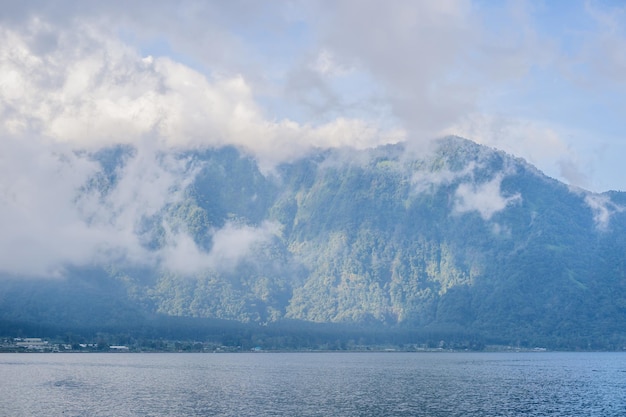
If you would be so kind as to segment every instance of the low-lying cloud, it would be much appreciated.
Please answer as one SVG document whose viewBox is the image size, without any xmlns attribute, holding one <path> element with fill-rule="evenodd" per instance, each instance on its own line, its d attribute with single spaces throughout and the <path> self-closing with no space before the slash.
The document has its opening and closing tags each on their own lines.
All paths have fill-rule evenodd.
<svg viewBox="0 0 626 417">
<path fill-rule="evenodd" d="M 227 223 L 223 228 L 209 230 L 206 237 L 213 243 L 208 251 L 198 246 L 180 218 L 173 217 L 170 208 L 185 202 L 186 191 L 198 172 L 198 163 L 174 152 L 166 153 L 158 150 L 148 142 L 133 148 L 124 148 L 124 156 L 119 156 L 114 167 L 104 167 L 92 153 L 75 151 L 66 144 L 48 143 L 23 138 L 19 139 L 3 139 L 0 144 L 0 275 L 35 277 L 61 277 L 68 266 L 121 264 L 146 266 L 165 269 L 185 275 L 194 274 L 206 269 L 229 270 L 252 254 L 256 246 L 267 242 L 280 231 L 277 223 L 266 222 L 257 227 L 243 224 Z M 156 231 L 159 244 L 152 245 Z"/>
<path fill-rule="evenodd" d="M 212 232 L 212 248 L 207 252 L 198 247 L 191 236 L 187 233 L 170 233 L 168 237 L 168 243 L 158 254 L 161 263 L 164 268 L 181 274 L 192 275 L 205 270 L 230 271 L 240 262 L 245 259 L 254 256 L 255 249 L 260 245 L 267 243 L 279 233 L 280 225 L 274 222 L 265 222 L 258 227 L 246 225 L 239 225 L 229 222 L 222 228 Z"/>
<path fill-rule="evenodd" d="M 455 202 L 454 209 L 456 213 L 462 213 L 474 211 L 478 212 L 484 220 L 490 220 L 493 215 L 498 212 L 503 210 L 508 206 L 520 202 L 522 198 L 519 193 L 506 197 L 501 194 L 501 183 L 504 177 L 502 173 L 498 173 L 492 180 L 479 184 L 473 183 L 463 183 L 459 185 L 455 193 Z"/>
<path fill-rule="evenodd" d="M 449 185 L 461 179 L 468 178 L 473 178 L 474 171 L 479 166 L 473 161 L 468 164 L 462 170 L 454 171 L 448 169 L 434 170 L 419 170 L 414 173 L 411 179 L 411 183 L 415 192 L 419 193 L 432 191 L 438 187 L 444 185 Z"/>
<path fill-rule="evenodd" d="M 605 231 L 609 229 L 610 221 L 611 217 L 616 213 L 623 212 L 626 208 L 616 204 L 606 195 L 598 194 L 586 193 L 584 200 L 592 211 L 595 224 L 598 230 Z"/>
<path fill-rule="evenodd" d="M 158 214 L 168 205 L 181 200 L 185 188 L 194 177 L 194 170 L 186 160 L 158 152 L 146 145 L 139 147 L 111 174 L 117 178 L 110 183 L 102 166 L 88 153 L 75 151 L 66 144 L 45 143 L 33 138 L 10 139 L 5 137 L 0 143 L 2 158 L 0 165 L 0 224 L 3 232 L 0 238 L 0 270 L 8 274 L 32 276 L 61 276 L 65 266 L 115 262 L 149 263 L 155 260 L 154 255 L 144 245 L 141 227 L 142 222 Z"/>
<path fill-rule="evenodd" d="M 41 152 L 40 143 L 33 140 L 4 138 L 0 142 L 0 210 L 0 268 L 6 272 L 42 275 L 59 275 L 59 260 L 71 262 L 92 261 L 95 247 L 103 241 L 99 230 L 88 228 L 83 220 L 79 209 L 74 202 L 77 191 L 98 169 L 97 165 L 87 159 L 79 157 L 64 146 L 57 145 L 50 148 L 49 152 Z"/>
</svg>

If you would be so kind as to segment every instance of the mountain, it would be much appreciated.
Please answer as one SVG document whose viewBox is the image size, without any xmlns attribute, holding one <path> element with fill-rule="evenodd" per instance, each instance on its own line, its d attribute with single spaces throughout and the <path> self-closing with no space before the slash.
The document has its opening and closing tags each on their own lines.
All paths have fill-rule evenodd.
<svg viewBox="0 0 626 417">
<path fill-rule="evenodd" d="M 626 194 L 614 191 L 599 194 L 573 188 L 546 176 L 525 161 L 458 137 L 449 137 L 420 152 L 400 143 L 367 150 L 341 149 L 323 150 L 263 173 L 254 159 L 232 147 L 190 152 L 176 156 L 194 169 L 177 197 L 138 223 L 137 231 L 144 251 L 159 260 L 152 263 L 104 262 L 66 268 L 65 279 L 39 280 L 10 277 L 0 280 L 0 334 L 38 328 L 102 330 L 145 323 L 164 317 L 227 320 L 258 325 L 315 328 L 307 323 L 333 323 L 355 329 L 403 334 L 406 340 L 446 337 L 480 339 L 484 342 L 562 348 L 622 348 L 626 343 Z M 104 196 L 116 187 L 122 167 L 133 153 L 133 148 L 118 148 L 92 155 L 103 173 L 84 190 Z"/>
</svg>

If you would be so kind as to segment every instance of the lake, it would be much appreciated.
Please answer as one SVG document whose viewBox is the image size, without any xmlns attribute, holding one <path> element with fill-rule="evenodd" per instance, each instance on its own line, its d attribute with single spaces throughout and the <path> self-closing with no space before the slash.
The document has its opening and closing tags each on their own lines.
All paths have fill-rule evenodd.
<svg viewBox="0 0 626 417">
<path fill-rule="evenodd" d="M 626 353 L 443 353 L 241 353 L 237 354 L 137 353 L 0 354 L 0 415 L 11 416 L 350 416 L 626 416 Z"/>
</svg>

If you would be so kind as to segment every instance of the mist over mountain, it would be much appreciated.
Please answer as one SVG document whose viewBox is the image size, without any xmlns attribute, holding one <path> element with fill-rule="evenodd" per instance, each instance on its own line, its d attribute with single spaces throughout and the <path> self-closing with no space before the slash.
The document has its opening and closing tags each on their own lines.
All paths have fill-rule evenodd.
<svg viewBox="0 0 626 417">
<path fill-rule="evenodd" d="M 144 147 L 118 146 L 92 153 L 73 153 L 50 166 L 85 170 L 85 180 L 69 188 L 45 190 L 35 194 L 35 204 L 45 208 L 52 218 L 6 232 L 25 237 L 17 253 L 5 256 L 0 289 L 0 328 L 5 334 L 49 325 L 59 329 L 102 329 L 137 325 L 160 316 L 227 320 L 264 326 L 283 323 L 335 323 L 363 328 L 408 332 L 438 332 L 474 336 L 505 344 L 542 344 L 555 347 L 620 348 L 626 344 L 626 193 L 614 191 L 598 194 L 570 187 L 546 176 L 526 161 L 458 137 L 447 137 L 422 150 L 399 144 L 367 149 L 340 148 L 310 152 L 309 156 L 268 168 L 234 147 L 167 153 Z M 68 195 L 62 204 L 45 205 L 53 195 Z"/>
</svg>

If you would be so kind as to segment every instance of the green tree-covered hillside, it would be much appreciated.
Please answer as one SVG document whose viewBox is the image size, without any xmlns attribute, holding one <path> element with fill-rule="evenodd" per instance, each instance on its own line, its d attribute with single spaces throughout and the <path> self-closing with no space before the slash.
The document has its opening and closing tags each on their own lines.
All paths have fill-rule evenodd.
<svg viewBox="0 0 626 417">
<path fill-rule="evenodd" d="M 598 194 L 571 188 L 546 176 L 525 161 L 453 136 L 439 141 L 437 147 L 422 153 L 400 144 L 365 150 L 339 149 L 322 151 L 262 173 L 254 160 L 232 147 L 182 154 L 193 174 L 178 198 L 150 217 L 143 218 L 139 231 L 144 249 L 157 260 L 139 266 L 120 261 L 67 269 L 69 278 L 41 282 L 8 276 L 0 282 L 0 315 L 5 322 L 69 323 L 96 326 L 160 315 L 224 319 L 263 324 L 299 321 L 352 324 L 369 328 L 473 334 L 498 343 L 541 343 L 549 346 L 614 347 L 626 345 L 626 195 L 616 191 Z M 93 156 L 107 172 L 91 185 L 104 195 L 115 186 L 116 175 L 131 149 L 119 149 Z"/>
</svg>

